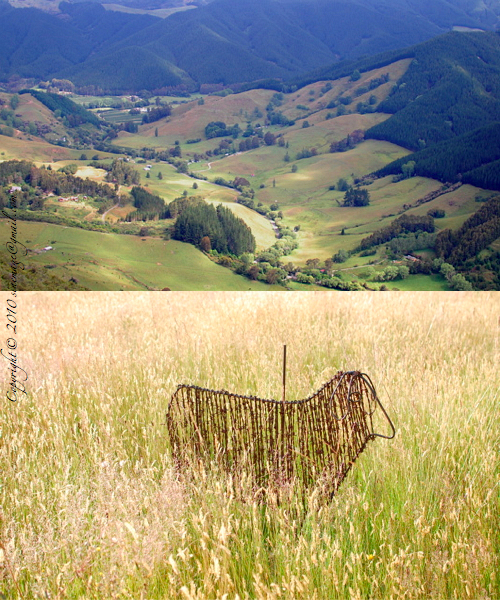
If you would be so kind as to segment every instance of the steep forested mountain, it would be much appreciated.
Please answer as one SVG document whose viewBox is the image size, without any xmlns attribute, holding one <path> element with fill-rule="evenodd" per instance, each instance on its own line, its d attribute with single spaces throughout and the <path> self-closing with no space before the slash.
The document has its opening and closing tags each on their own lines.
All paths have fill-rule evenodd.
<svg viewBox="0 0 500 600">
<path fill-rule="evenodd" d="M 38 78 L 63 77 L 82 85 L 93 84 L 107 90 L 135 91 L 182 84 L 194 88 L 201 83 L 231 84 L 267 78 L 289 79 L 328 64 L 416 44 L 457 26 L 468 27 L 494 27 L 498 21 L 493 4 L 483 3 L 481 10 L 476 10 L 470 0 L 451 3 L 445 0 L 386 0 L 382 3 L 371 0 L 215 0 L 191 10 L 176 13 L 166 19 L 106 10 L 96 2 L 60 3 L 60 15 L 49 15 L 35 9 L 14 9 L 4 1 L 0 1 L 0 18 L 4 29 L 10 33 L 0 41 L 0 79 L 15 75 Z"/>
<path fill-rule="evenodd" d="M 416 47 L 409 53 L 414 59 L 408 70 L 398 83 L 393 92 L 380 106 L 379 110 L 393 114 L 392 118 L 369 131 L 369 137 L 385 139 L 415 149 L 463 134 L 494 120 L 500 120 L 500 35 L 491 33 L 454 33 L 428 41 Z"/>
<path fill-rule="evenodd" d="M 0 20 L 2 31 L 10 33 L 0 36 L 0 79 L 4 80 L 13 75 L 43 79 L 51 77 L 67 67 L 82 63 L 95 51 L 103 50 L 117 41 L 159 20 L 146 15 L 129 15 L 122 13 L 107 11 L 98 4 L 76 4 L 62 3 L 63 14 L 59 16 L 50 15 L 33 8 L 14 9 L 7 2 L 0 0 Z"/>
<path fill-rule="evenodd" d="M 413 155 L 387 165 L 379 174 L 400 173 L 402 164 L 411 161 L 415 162 L 415 173 L 449 182 L 461 179 L 466 182 L 492 189 L 500 189 L 500 174 L 497 166 L 500 155 L 500 35 L 495 33 L 457 33 L 453 32 L 424 43 L 410 50 L 413 60 L 408 70 L 395 86 L 391 95 L 379 105 L 378 110 L 392 114 L 391 118 L 366 131 L 366 137 L 390 141 L 416 151 Z"/>
</svg>

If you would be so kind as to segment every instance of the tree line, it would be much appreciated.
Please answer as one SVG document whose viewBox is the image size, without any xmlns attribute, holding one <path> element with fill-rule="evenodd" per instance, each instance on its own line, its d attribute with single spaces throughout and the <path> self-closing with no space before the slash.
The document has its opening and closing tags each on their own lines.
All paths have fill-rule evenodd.
<svg viewBox="0 0 500 600">
<path fill-rule="evenodd" d="M 460 181 L 488 189 L 500 189 L 500 121 L 491 124 L 450 140 L 444 141 L 392 162 L 374 173 L 377 177 L 382 177 L 392 174 L 397 175 L 404 172 L 406 163 L 414 163 L 411 174 L 437 179 L 443 182 L 453 182 Z"/>
<path fill-rule="evenodd" d="M 188 206 L 178 217 L 174 226 L 173 238 L 182 241 L 193 244 L 199 247 L 203 245 L 204 250 L 215 250 L 219 253 L 226 254 L 240 255 L 244 253 L 254 253 L 256 245 L 255 239 L 250 229 L 243 220 L 235 216 L 231 210 L 220 205 L 216 208 L 212 205 L 205 203 L 197 203 Z"/>
<path fill-rule="evenodd" d="M 500 237 L 500 196 L 495 196 L 482 205 L 480 209 L 465 221 L 463 225 L 455 232 L 445 228 L 437 237 L 435 249 L 438 256 L 454 266 L 461 266 L 469 259 L 474 257 Z"/>
<path fill-rule="evenodd" d="M 397 218 L 388 226 L 376 231 L 361 241 L 356 251 L 364 251 L 374 246 L 386 243 L 403 234 L 414 233 L 420 231 L 422 232 L 433 233 L 435 229 L 434 220 L 430 215 L 421 216 L 404 214 Z"/>
</svg>

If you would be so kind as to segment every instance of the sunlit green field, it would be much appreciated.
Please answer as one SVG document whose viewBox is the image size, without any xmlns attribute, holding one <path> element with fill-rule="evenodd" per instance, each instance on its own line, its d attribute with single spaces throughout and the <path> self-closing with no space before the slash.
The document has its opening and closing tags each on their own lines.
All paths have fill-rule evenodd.
<svg viewBox="0 0 500 600">
<path fill-rule="evenodd" d="M 437 231 L 447 228 L 456 229 L 479 208 L 476 195 L 489 192 L 468 185 L 418 206 L 413 206 L 429 193 L 442 187 L 439 181 L 417 177 L 394 183 L 392 177 L 384 177 L 369 184 L 370 205 L 363 207 L 343 207 L 344 192 L 332 188 L 341 177 L 350 183 L 409 153 L 405 148 L 383 141 L 367 140 L 347 152 L 329 153 L 329 144 L 357 129 L 366 130 L 390 116 L 382 113 L 350 114 L 333 117 L 326 105 L 340 94 L 353 93 L 371 77 L 385 74 L 385 66 L 353 83 L 349 77 L 338 80 L 329 91 L 323 92 L 324 82 L 318 82 L 283 97 L 280 111 L 298 121 L 291 127 L 270 126 L 262 129 L 283 137 L 286 145 L 264 145 L 254 150 L 210 157 L 187 166 L 191 173 L 207 177 L 208 181 L 193 179 L 168 163 L 148 161 L 152 166 L 149 171 L 144 169 L 147 163 L 131 162 L 140 174 L 140 184 L 169 202 L 182 195 L 197 195 L 214 204 L 223 203 L 251 226 L 259 252 L 275 244 L 276 236 L 268 219 L 236 202 L 239 191 L 212 183 L 217 176 L 231 182 L 237 177 L 246 177 L 255 193 L 254 204 L 277 205 L 284 215 L 283 226 L 298 229 L 298 248 L 282 260 L 303 267 L 309 259 L 328 260 L 340 250 L 353 251 L 365 237 L 389 224 L 402 213 L 424 215 L 431 209 L 445 209 L 446 217 L 435 221 Z M 94 289 L 146 289 L 168 287 L 175 289 L 270 289 L 233 275 L 210 262 L 194 249 L 180 251 L 168 270 L 161 256 L 162 240 L 150 240 L 140 243 L 130 235 L 120 240 L 111 236 L 114 245 L 101 252 L 99 243 L 83 250 L 87 233 L 77 232 L 76 237 L 82 245 L 79 250 L 67 245 L 64 260 L 55 259 L 56 269 L 68 269 L 66 263 L 71 263 L 77 278 Z M 137 135 L 121 132 L 115 143 L 137 149 L 148 147 L 166 149 L 179 142 L 184 160 L 216 147 L 221 139 L 205 139 L 205 125 L 212 120 L 223 120 L 228 126 L 239 123 L 243 130 L 248 123 L 264 122 L 266 107 L 275 92 L 271 90 L 252 90 L 241 94 L 205 97 L 201 105 L 196 98 L 176 104 L 169 118 L 141 126 Z M 79 160 L 82 152 L 40 142 L 0 136 L 0 159 L 25 158 L 57 168 L 77 162 L 81 173 L 89 171 L 88 160 Z M 413 277 L 390 284 L 388 288 L 441 290 L 447 288 L 444 278 Z M 19 105 L 26 117 L 52 118 L 49 110 L 26 94 Z M 384 249 L 379 248 L 375 257 L 350 257 L 341 268 L 357 268 L 378 260 L 377 270 L 387 265 Z M 135 209 L 126 198 L 124 205 L 110 210 L 105 219 L 114 223 Z M 410 64 L 405 60 L 391 65 L 391 81 L 397 79 Z M 71 206 L 57 205 L 59 215 L 76 217 L 81 211 Z M 308 159 L 296 160 L 297 151 L 314 148 L 320 153 Z M 378 101 L 387 95 L 392 84 L 388 82 L 375 90 Z M 112 160 L 119 156 L 98 152 L 100 160 Z M 310 126 L 303 129 L 301 116 L 307 115 Z M 145 252 L 149 255 L 145 261 L 135 259 Z M 131 189 L 121 185 L 120 192 L 125 195 Z M 213 279 L 216 272 L 220 282 L 214 288 Z M 191 138 L 202 139 L 198 143 L 186 144 Z M 300 284 L 292 284 L 291 289 L 303 289 Z M 157 222 L 144 224 L 159 229 Z M 94 151 L 89 150 L 86 155 L 91 159 Z M 240 138 L 234 141 L 235 150 L 239 144 Z M 290 162 L 283 160 L 288 152 Z M 307 105 L 306 111 L 296 107 Z"/>
<path fill-rule="evenodd" d="M 283 163 L 282 156 L 287 150 L 273 146 L 229 157 L 213 162 L 207 174 L 211 177 L 219 176 L 233 178 L 238 175 L 247 177 L 256 191 L 256 200 L 268 205 L 277 202 L 284 214 L 285 221 L 291 228 L 300 225 L 299 248 L 291 254 L 291 258 L 295 264 L 304 264 L 307 259 L 315 257 L 323 260 L 330 257 L 340 249 L 353 250 L 364 237 L 388 224 L 401 214 L 404 205 L 412 204 L 429 193 L 440 188 L 441 184 L 435 180 L 419 177 L 392 183 L 392 177 L 383 177 L 367 187 L 370 195 L 370 205 L 365 207 L 342 207 L 344 192 L 328 189 L 342 177 L 352 182 L 354 176 L 362 177 L 408 152 L 401 148 L 387 142 L 368 140 L 347 153 L 323 154 L 307 159 L 296 161 L 298 172 L 291 172 L 291 163 Z M 477 210 L 477 204 L 474 199 L 481 189 L 466 185 L 457 190 L 409 210 L 409 214 L 426 214 L 429 209 L 440 208 L 445 210 L 447 218 L 436 221 L 436 227 L 441 228 L 449 227 L 458 228 L 468 216 Z"/>
<path fill-rule="evenodd" d="M 0 135 L 0 160 L 7 160 L 21 159 L 44 162 L 47 161 L 55 161 L 76 158 L 81 155 L 81 151 L 74 150 L 53 145 L 43 141 L 31 141 L 27 144 L 26 140 Z"/>
<path fill-rule="evenodd" d="M 498 524 L 500 519 L 499 418 L 500 302 L 496 293 L 290 294 L 187 293 L 23 293 L 17 303 L 19 364 L 28 374 L 28 395 L 15 403 L 5 400 L 0 416 L 1 446 L 0 593 L 7 598 L 168 599 L 419 599 L 492 599 L 500 597 Z M 248 479 L 233 480 L 196 467 L 179 472 L 174 469 L 164 420 L 169 398 L 180 382 L 269 398 L 281 398 L 281 353 L 287 343 L 287 401 L 309 396 L 339 370 L 360 370 L 369 374 L 397 430 L 396 439 L 371 441 L 331 502 L 325 502 L 314 488 L 306 491 L 306 504 L 283 488 L 279 504 L 271 494 L 265 503 L 258 503 Z M 376 427 L 385 433 L 383 419 L 376 413 Z M 7 390 L 7 365 L 2 387 Z"/>
<path fill-rule="evenodd" d="M 252 290 L 284 289 L 279 286 L 272 286 L 237 275 L 228 269 L 214 263 L 194 246 L 173 240 L 87 231 L 81 229 L 41 223 L 20 222 L 18 239 L 32 249 L 41 249 L 50 245 L 54 249 L 40 254 L 29 254 L 25 261 L 28 266 L 32 264 L 48 266 L 54 274 L 67 280 L 73 276 L 81 284 L 93 290 L 150 290 L 168 288 L 172 290 Z M 0 239 L 7 239 L 10 232 L 6 222 L 0 221 Z"/>
</svg>

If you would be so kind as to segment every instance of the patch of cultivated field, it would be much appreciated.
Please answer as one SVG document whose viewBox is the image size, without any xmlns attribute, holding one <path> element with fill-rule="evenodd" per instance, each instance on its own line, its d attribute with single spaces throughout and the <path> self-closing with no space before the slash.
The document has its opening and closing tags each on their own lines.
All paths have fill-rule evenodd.
<svg viewBox="0 0 500 600">
<path fill-rule="evenodd" d="M 79 166 L 75 174 L 75 175 L 79 177 L 93 180 L 99 182 L 103 182 L 104 179 L 107 173 L 105 169 L 98 168 L 87 166 Z"/>
<path fill-rule="evenodd" d="M 104 108 L 100 109 L 94 110 L 95 114 L 102 118 L 106 121 L 110 123 L 115 124 L 127 122 L 131 122 L 139 124 L 142 123 L 142 114 L 132 115 L 130 114 L 129 109 L 123 109 Z M 122 135 L 126 133 L 121 131 Z"/>
<path fill-rule="evenodd" d="M 158 137 L 155 141 L 173 145 L 175 140 L 183 140 L 200 138 L 205 139 L 204 130 L 207 124 L 212 121 L 223 121 L 229 126 L 238 123 L 243 130 L 246 126 L 246 122 L 257 108 L 265 116 L 265 108 L 274 92 L 267 90 L 252 90 L 241 94 L 230 95 L 225 97 L 207 96 L 202 106 L 195 101 L 177 106 L 173 109 L 171 117 L 154 123 L 144 125 L 139 128 L 140 136 L 148 138 L 148 145 L 152 144 L 150 138 L 155 138 L 155 130 L 158 129 Z M 129 140 L 122 143 L 129 145 Z"/>
<path fill-rule="evenodd" d="M 2 470 L 0 535 L 3 574 L 0 593 L 9 599 L 55 597 L 179 599 L 240 598 L 305 600 L 495 598 L 500 596 L 498 537 L 499 519 L 498 392 L 500 388 L 499 299 L 496 293 L 320 293 L 298 294 L 190 293 L 98 293 L 24 292 L 17 298 L 19 365 L 28 372 L 27 394 L 0 412 L 0 465 Z M 326 503 L 314 489 L 306 491 L 304 504 L 295 489 L 281 489 L 281 501 L 253 488 L 244 473 L 229 478 L 193 465 L 176 472 L 165 426 L 165 414 L 170 396 L 180 382 L 267 398 L 281 398 L 281 352 L 287 343 L 287 401 L 307 397 L 339 371 L 361 370 L 369 375 L 397 431 L 395 438 L 371 441 L 332 500 Z M 376 431 L 385 434 L 388 428 L 378 408 L 374 414 Z"/>
<path fill-rule="evenodd" d="M 0 159 L 3 160 L 23 159 L 38 162 L 49 162 L 62 160 L 75 159 L 81 155 L 81 150 L 74 150 L 50 144 L 41 140 L 37 141 L 33 140 L 28 143 L 22 139 L 0 135 Z"/>
<path fill-rule="evenodd" d="M 140 290 L 169 288 L 173 290 L 265 290 L 282 288 L 250 280 L 214 263 L 193 246 L 178 241 L 85 231 L 80 229 L 41 223 L 21 222 L 19 226 L 19 239 L 31 249 L 41 249 L 50 245 L 54 249 L 40 254 L 30 254 L 26 259 L 26 265 L 35 264 L 52 269 L 53 273 L 65 279 L 73 277 L 81 284 L 93 290 Z M 0 239 L 7 241 L 10 230 L 5 221 L 0 221 Z"/>
</svg>

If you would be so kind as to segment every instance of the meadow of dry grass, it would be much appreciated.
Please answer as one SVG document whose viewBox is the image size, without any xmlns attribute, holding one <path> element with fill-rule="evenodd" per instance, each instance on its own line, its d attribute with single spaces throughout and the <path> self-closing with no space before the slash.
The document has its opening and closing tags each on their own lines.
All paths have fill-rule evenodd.
<svg viewBox="0 0 500 600">
<path fill-rule="evenodd" d="M 0 591 L 6 598 L 254 599 L 493 599 L 499 597 L 499 418 L 500 297 L 494 293 L 206 293 L 22 292 L 18 310 L 19 363 L 29 373 L 29 396 L 16 404 L 5 399 L 8 371 L 4 363 L 0 420 Z M 397 428 L 396 439 L 371 442 L 330 504 L 321 503 L 317 492 L 311 489 L 304 507 L 291 494 L 278 504 L 271 497 L 266 505 L 255 502 L 249 482 L 241 481 L 239 496 L 229 480 L 201 469 L 178 475 L 173 468 L 164 423 L 168 399 L 180 382 L 262 396 L 280 398 L 282 344 L 288 345 L 288 400 L 308 396 L 339 370 L 361 370 L 369 374 Z"/>
</svg>

